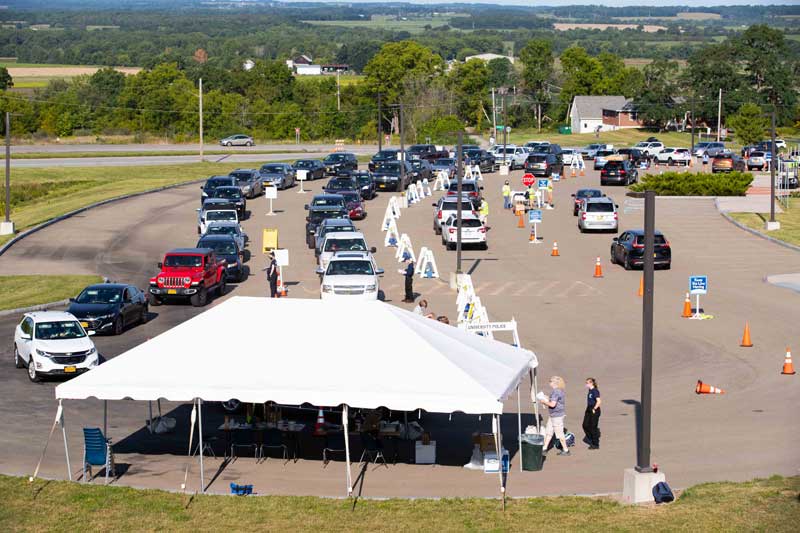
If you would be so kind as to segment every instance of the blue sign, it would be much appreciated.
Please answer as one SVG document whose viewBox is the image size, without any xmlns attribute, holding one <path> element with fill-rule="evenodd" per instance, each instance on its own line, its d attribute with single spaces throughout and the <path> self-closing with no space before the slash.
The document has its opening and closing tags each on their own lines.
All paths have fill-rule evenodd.
<svg viewBox="0 0 800 533">
<path fill-rule="evenodd" d="M 540 210 L 531 210 L 528 212 L 529 216 L 529 224 L 535 224 L 542 223 L 542 211 Z"/>
<path fill-rule="evenodd" d="M 708 280 L 707 276 L 690 276 L 689 281 L 689 288 L 690 294 L 696 295 L 699 294 L 703 295 L 707 294 L 708 284 Z"/>
<path fill-rule="evenodd" d="M 549 179 L 545 178 L 543 179 L 539 178 L 541 179 L 537 179 L 537 188 L 540 189 L 545 189 L 549 187 Z"/>
</svg>

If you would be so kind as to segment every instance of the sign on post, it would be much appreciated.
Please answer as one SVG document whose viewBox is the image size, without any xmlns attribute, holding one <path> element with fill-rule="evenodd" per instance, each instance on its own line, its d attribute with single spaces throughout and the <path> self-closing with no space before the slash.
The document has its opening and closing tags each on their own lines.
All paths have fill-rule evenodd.
<svg viewBox="0 0 800 533">
<path fill-rule="evenodd" d="M 300 169 L 296 171 L 296 177 L 297 179 L 300 183 L 300 188 L 297 192 L 302 194 L 306 194 L 304 193 L 308 192 L 304 190 L 303 186 L 303 182 L 307 179 L 308 175 L 308 171 L 306 170 Z"/>
<path fill-rule="evenodd" d="M 265 215 L 270 216 L 274 216 L 275 214 L 273 210 L 273 200 L 277 199 L 278 194 L 278 190 L 276 186 L 265 186 L 264 189 L 265 198 L 269 200 L 270 204 L 269 212 Z"/>
<path fill-rule="evenodd" d="M 549 179 L 545 178 L 541 178 L 537 179 L 537 188 L 542 189 L 547 189 L 549 186 Z"/>
<path fill-rule="evenodd" d="M 528 211 L 529 224 L 532 225 L 532 232 L 531 239 L 529 239 L 529 243 L 535 244 L 539 244 L 538 228 L 538 224 L 542 223 L 542 211 L 539 209 L 532 209 Z"/>
<path fill-rule="evenodd" d="M 694 275 L 689 277 L 689 293 L 696 296 L 695 313 L 690 319 L 703 319 L 700 308 L 700 295 L 704 295 L 707 294 L 708 284 L 708 277 L 705 275 Z"/>
<path fill-rule="evenodd" d="M 532 186 L 535 181 L 535 177 L 530 173 L 526 173 L 522 178 L 522 183 L 525 187 L 529 187 Z"/>
</svg>

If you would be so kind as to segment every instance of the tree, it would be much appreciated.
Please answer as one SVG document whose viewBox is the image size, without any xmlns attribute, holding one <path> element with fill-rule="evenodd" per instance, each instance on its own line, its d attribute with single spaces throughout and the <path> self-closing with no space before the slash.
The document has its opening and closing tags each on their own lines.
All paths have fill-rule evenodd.
<svg viewBox="0 0 800 533">
<path fill-rule="evenodd" d="M 743 145 L 753 144 L 763 139 L 767 130 L 767 119 L 764 115 L 761 107 L 754 103 L 749 102 L 742 105 L 734 115 L 730 116 L 727 122 L 730 127 L 734 130 L 736 138 Z"/>
<path fill-rule="evenodd" d="M 364 83 L 371 94 L 382 93 L 384 103 L 391 104 L 399 103 L 402 93 L 403 80 L 406 76 L 431 78 L 442 70 L 444 63 L 441 57 L 434 53 L 429 49 L 413 41 L 402 41 L 383 44 L 379 52 L 365 65 L 364 72 L 366 78 Z"/>
<path fill-rule="evenodd" d="M 343 44 L 336 54 L 336 61 L 339 63 L 348 64 L 351 70 L 357 72 L 362 72 L 365 66 L 370 60 L 380 49 L 380 42 L 376 41 L 366 41 L 358 40 L 358 41 Z"/>
<path fill-rule="evenodd" d="M 641 89 L 634 99 L 635 106 L 638 114 L 645 124 L 657 127 L 661 130 L 669 120 L 675 118 L 678 112 L 676 106 L 675 97 L 677 86 L 674 80 L 678 67 L 677 63 L 663 59 L 657 59 L 643 68 L 643 81 Z"/>
<path fill-rule="evenodd" d="M 480 130 L 485 111 L 485 103 L 488 97 L 488 87 L 489 73 L 486 63 L 479 59 L 473 59 L 463 64 L 458 64 L 451 72 L 449 78 L 450 84 L 456 95 L 459 114 L 471 124 L 476 124 Z"/>
<path fill-rule="evenodd" d="M 0 67 L 0 90 L 6 90 L 13 86 L 13 80 L 6 67 Z"/>
<path fill-rule="evenodd" d="M 563 108 L 566 109 L 577 95 L 595 95 L 600 94 L 600 83 L 603 77 L 603 67 L 596 58 L 590 56 L 584 48 L 577 46 L 572 46 L 564 51 L 560 57 L 563 74 L 562 89 L 559 97 Z"/>
<path fill-rule="evenodd" d="M 554 60 L 551 41 L 543 39 L 532 39 L 520 51 L 520 59 L 524 66 L 522 76 L 526 90 L 534 99 L 537 112 L 537 128 L 541 132 L 542 110 L 550 98 L 550 83 L 552 79 L 554 70 Z"/>
<path fill-rule="evenodd" d="M 489 86 L 497 88 L 502 87 L 510 87 L 516 85 L 517 81 L 513 65 L 507 57 L 491 59 L 487 64 L 489 76 L 488 82 Z"/>
<path fill-rule="evenodd" d="M 733 46 L 728 42 L 715 45 L 711 45 L 701 48 L 691 55 L 688 61 L 688 66 L 684 73 L 684 87 L 692 94 L 695 101 L 695 115 L 701 122 L 716 123 L 718 112 L 718 93 L 721 88 L 724 95 L 735 95 L 735 98 L 725 97 L 723 101 L 722 115 L 727 116 L 735 112 L 741 100 L 754 100 L 755 96 L 749 89 L 746 78 L 738 69 L 740 56 Z"/>
</svg>

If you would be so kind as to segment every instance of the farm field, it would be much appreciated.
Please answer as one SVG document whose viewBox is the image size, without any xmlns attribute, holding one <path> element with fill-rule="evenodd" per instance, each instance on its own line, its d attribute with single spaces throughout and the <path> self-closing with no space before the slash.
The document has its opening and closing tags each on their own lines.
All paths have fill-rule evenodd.
<svg viewBox="0 0 800 533">
<path fill-rule="evenodd" d="M 410 33 L 421 33 L 425 31 L 425 27 L 429 26 L 433 28 L 448 25 L 453 17 L 462 16 L 457 14 L 448 14 L 429 18 L 411 18 L 403 20 L 399 20 L 394 16 L 373 15 L 370 20 L 305 20 L 301 22 L 313 25 L 379 29 L 396 30 L 408 31 Z"/>
<path fill-rule="evenodd" d="M 0 61 L 0 67 L 6 67 L 14 82 L 14 89 L 21 90 L 26 90 L 45 87 L 52 79 L 68 79 L 80 75 L 91 75 L 101 68 L 101 66 L 83 65 L 45 64 L 20 63 L 6 58 Z M 115 67 L 115 69 L 126 74 L 132 75 L 137 73 L 142 69 L 138 67 Z"/>
<path fill-rule="evenodd" d="M 596 29 L 600 30 L 613 29 L 623 30 L 628 29 L 636 29 L 640 26 L 637 24 L 604 24 L 582 23 L 554 23 L 553 25 L 556 31 L 566 31 L 576 29 Z M 651 25 L 643 25 L 643 31 L 649 33 L 654 33 L 660 30 L 666 30 L 666 26 L 655 25 Z"/>
</svg>

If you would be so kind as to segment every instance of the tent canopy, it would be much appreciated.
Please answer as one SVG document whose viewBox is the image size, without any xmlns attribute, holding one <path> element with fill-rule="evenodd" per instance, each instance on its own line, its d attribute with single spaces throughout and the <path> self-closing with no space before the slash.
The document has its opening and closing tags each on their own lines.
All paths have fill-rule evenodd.
<svg viewBox="0 0 800 533">
<path fill-rule="evenodd" d="M 291 405 L 335 406 L 342 404 L 363 408 L 385 407 L 405 411 L 421 409 L 431 412 L 503 413 L 503 400 L 515 389 L 526 372 L 538 363 L 533 352 L 469 333 L 382 302 L 323 301 L 307 299 L 273 299 L 235 296 L 195 317 L 77 377 L 56 387 L 57 399 L 153 400 L 190 401 L 198 397 L 206 401 L 225 401 L 232 398 L 249 403 L 274 402 Z"/>
</svg>

